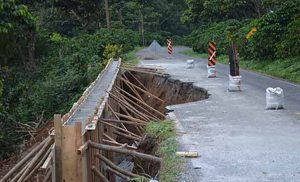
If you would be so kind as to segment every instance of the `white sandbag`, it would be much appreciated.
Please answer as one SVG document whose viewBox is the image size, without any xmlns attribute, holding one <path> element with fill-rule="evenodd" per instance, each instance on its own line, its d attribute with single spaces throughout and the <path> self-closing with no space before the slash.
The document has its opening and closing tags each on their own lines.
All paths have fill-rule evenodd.
<svg viewBox="0 0 300 182">
<path fill-rule="evenodd" d="M 195 64 L 194 65 L 194 60 L 192 59 L 188 59 L 190 60 L 187 60 L 186 64 L 187 62 L 187 69 L 189 69 L 194 68 Z"/>
<path fill-rule="evenodd" d="M 266 109 L 282 109 L 284 105 L 284 96 L 282 88 L 278 87 L 276 88 L 272 88 L 270 87 L 266 89 Z"/>
<path fill-rule="evenodd" d="M 216 67 L 214 66 L 207 66 L 208 79 L 209 78 L 217 77 L 216 76 Z"/>
<path fill-rule="evenodd" d="M 229 75 L 229 85 L 228 90 L 231 91 L 241 91 L 241 78 L 243 77 L 239 76 L 233 76 Z"/>
</svg>

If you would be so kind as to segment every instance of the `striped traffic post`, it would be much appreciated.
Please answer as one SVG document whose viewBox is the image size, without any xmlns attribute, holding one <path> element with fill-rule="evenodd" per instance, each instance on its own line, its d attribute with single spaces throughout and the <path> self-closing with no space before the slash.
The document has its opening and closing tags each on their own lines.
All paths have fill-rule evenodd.
<svg viewBox="0 0 300 182">
<path fill-rule="evenodd" d="M 167 48 L 169 56 L 172 56 L 173 50 L 172 40 L 171 39 L 167 39 Z"/>
<path fill-rule="evenodd" d="M 212 41 L 209 41 L 208 44 L 208 63 L 207 67 L 208 73 L 208 78 L 211 78 L 216 77 L 216 71 L 215 66 L 217 61 L 216 60 L 216 43 Z"/>
<path fill-rule="evenodd" d="M 216 64 L 216 44 L 214 42 L 210 41 L 208 47 L 208 66 L 215 66 Z"/>
</svg>

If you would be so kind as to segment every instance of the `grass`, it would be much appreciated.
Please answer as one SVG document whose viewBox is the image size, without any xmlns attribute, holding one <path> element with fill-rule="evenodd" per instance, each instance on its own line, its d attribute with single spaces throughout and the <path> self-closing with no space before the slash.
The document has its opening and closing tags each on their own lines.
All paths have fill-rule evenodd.
<svg viewBox="0 0 300 182">
<path fill-rule="evenodd" d="M 169 120 L 164 120 L 166 121 L 156 122 L 150 122 L 146 127 L 146 133 L 153 135 L 157 138 L 159 145 L 157 152 L 157 156 L 158 154 L 163 160 L 163 164 L 160 170 L 159 177 L 159 181 L 168 182 L 173 182 L 177 178 L 180 173 L 181 164 L 181 158 L 177 157 L 175 154 L 177 150 L 177 147 L 178 143 L 175 137 L 176 137 L 175 130 L 174 122 Z"/>
<path fill-rule="evenodd" d="M 207 59 L 208 55 L 207 53 L 199 53 L 195 52 L 191 49 L 187 49 L 189 50 L 185 50 L 178 53 L 186 55 L 196 58 L 198 58 Z"/>
<path fill-rule="evenodd" d="M 264 74 L 279 78 L 285 79 L 291 81 L 291 82 L 300 83 L 300 57 L 295 57 L 297 58 L 278 59 L 273 61 L 265 61 L 241 60 L 240 63 L 241 67 L 247 69 L 256 71 L 261 73 Z"/>
<path fill-rule="evenodd" d="M 196 58 L 204 59 L 208 59 L 208 54 L 206 53 L 199 53 L 195 52 L 191 49 L 187 49 L 189 50 L 185 50 L 180 52 L 179 53 L 189 56 Z M 225 55 L 220 55 L 217 57 L 217 61 L 224 64 L 227 64 L 227 56 Z"/>
<path fill-rule="evenodd" d="M 136 57 L 136 53 L 144 48 L 145 47 L 135 47 L 135 49 L 127 53 L 123 56 L 124 62 L 130 64 L 138 64 L 138 58 Z"/>
<path fill-rule="evenodd" d="M 271 61 L 246 60 L 241 58 L 239 59 L 240 65 L 240 67 L 246 69 L 258 72 L 267 75 L 279 78 L 285 79 L 292 82 L 299 83 L 300 83 L 300 57 L 298 56 L 299 57 L 283 59 L 279 59 Z M 202 58 L 207 59 L 207 54 L 205 53 L 196 53 L 190 49 L 181 52 L 179 53 L 184 54 L 193 57 L 198 58 Z M 217 61 L 224 64 L 228 64 L 228 56 L 226 55 L 220 55 L 218 56 L 217 57 Z"/>
</svg>

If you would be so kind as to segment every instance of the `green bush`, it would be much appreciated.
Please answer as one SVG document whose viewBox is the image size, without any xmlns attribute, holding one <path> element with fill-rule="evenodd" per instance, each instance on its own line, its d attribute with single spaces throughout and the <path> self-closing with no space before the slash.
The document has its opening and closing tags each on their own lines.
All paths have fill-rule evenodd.
<svg viewBox="0 0 300 182">
<path fill-rule="evenodd" d="M 63 37 L 58 34 L 51 34 L 50 39 L 50 45 L 55 51 L 50 56 L 42 57 L 38 65 L 40 69 L 39 75 L 39 79 L 32 83 L 31 88 L 25 89 L 25 91 L 21 98 L 25 97 L 16 108 L 20 114 L 19 117 L 24 119 L 26 121 L 30 121 L 34 120 L 36 113 L 45 111 L 48 117 L 55 112 L 65 113 L 88 84 L 93 81 L 104 66 L 102 63 L 105 58 L 110 55 L 104 50 L 108 45 L 115 44 L 121 45 L 123 49 L 117 50 L 119 56 L 123 50 L 129 51 L 134 48 L 136 41 L 134 32 L 125 30 L 115 30 L 109 31 L 104 29 L 92 34 L 84 34 L 74 38 Z M 25 95 L 32 93 L 29 97 Z"/>
<path fill-rule="evenodd" d="M 283 58 L 286 57 L 290 57 L 299 56 L 300 48 L 300 14 L 298 14 L 294 19 L 294 20 L 289 23 L 287 27 L 287 32 L 284 34 L 282 42 L 278 43 L 276 46 L 276 51 L 277 49 L 276 56 L 279 57 Z"/>
<path fill-rule="evenodd" d="M 103 54 L 104 58 L 103 65 L 104 66 L 108 63 L 109 59 L 113 58 L 115 59 L 120 57 L 122 52 L 122 47 L 118 45 L 110 45 L 110 44 L 106 46 Z"/>
<path fill-rule="evenodd" d="M 35 73 L 28 74 L 24 68 L 24 65 L 20 64 L 8 67 L 7 76 L 3 83 L 3 112 L 0 112 L 0 118 L 2 122 L 0 126 L 0 142 L 1 153 L 0 158 L 13 149 L 12 143 L 18 143 L 22 133 L 17 133 L 14 129 L 15 126 L 14 122 L 27 123 L 35 122 L 42 114 L 44 119 L 48 119 L 56 113 L 64 114 L 69 110 L 72 105 L 80 96 L 86 87 L 94 80 L 105 65 L 103 61 L 112 54 L 108 49 L 104 55 L 105 48 L 110 47 L 107 45 L 119 45 L 119 47 L 114 47 L 114 55 L 117 56 L 133 49 L 138 42 L 138 37 L 135 32 L 128 30 L 114 29 L 110 30 L 102 29 L 92 34 L 82 34 L 75 37 L 65 37 L 57 33 L 50 33 L 44 32 L 38 35 L 37 41 L 37 45 L 43 44 L 42 48 L 46 49 L 49 51 L 38 50 L 37 60 L 35 60 Z M 11 131 L 3 130 L 6 128 L 11 128 Z M 115 50 L 121 48 L 120 50 Z"/>
<path fill-rule="evenodd" d="M 176 35 L 174 35 L 173 37 L 172 35 L 173 42 L 175 46 L 181 46 L 185 45 L 185 42 L 184 37 Z"/>
<path fill-rule="evenodd" d="M 289 50 L 288 45 L 295 45 L 295 42 L 300 41 L 295 37 L 291 36 L 290 33 L 295 33 L 294 27 L 297 25 L 296 21 L 294 18 L 299 11 L 296 3 L 289 2 L 285 2 L 282 6 L 278 11 L 269 13 L 257 20 L 253 20 L 251 23 L 252 25 L 257 27 L 257 32 L 253 36 L 253 38 L 246 41 L 243 38 L 238 40 L 245 43 L 239 46 L 240 49 L 244 49 L 242 56 L 253 59 L 267 59 L 269 60 L 277 58 L 282 58 L 286 56 L 295 56 L 297 53 L 291 54 Z"/>
<path fill-rule="evenodd" d="M 139 37 L 137 33 L 131 30 L 127 29 L 110 29 L 112 30 L 106 29 L 101 29 L 94 34 L 94 35 L 99 45 L 102 45 L 100 51 L 104 51 L 106 45 L 110 44 L 113 45 L 117 45 L 122 46 L 124 52 L 127 52 L 134 49 L 135 46 L 138 45 L 139 41 Z"/>
<path fill-rule="evenodd" d="M 147 46 L 151 44 L 153 40 L 156 40 L 161 46 L 165 46 L 166 44 L 166 39 L 169 37 L 171 37 L 171 33 L 170 32 L 160 31 L 158 32 L 153 33 L 151 32 L 145 32 L 145 46 Z"/>
<path fill-rule="evenodd" d="M 254 58 L 255 56 L 254 52 L 256 51 L 255 46 L 254 48 L 255 43 L 254 40 L 254 36 L 256 33 L 256 32 L 250 37 L 248 39 L 246 38 L 247 34 L 251 31 L 252 28 L 257 27 L 258 21 L 259 20 L 248 20 L 244 22 L 242 27 L 237 31 L 236 36 L 236 43 L 238 47 L 238 51 L 240 56 L 247 58 Z"/>
<path fill-rule="evenodd" d="M 166 40 L 167 38 L 171 38 L 173 40 L 173 44 L 176 45 L 184 45 L 185 43 L 182 37 L 177 35 L 172 35 L 172 33 L 164 31 L 160 31 L 156 32 L 145 32 L 145 46 L 149 46 L 152 42 L 154 40 L 155 40 L 162 46 L 166 46 Z"/>
<path fill-rule="evenodd" d="M 299 29 L 300 20 L 299 19 L 299 3 L 292 1 L 287 1 L 277 10 L 274 12 L 270 12 L 257 19 L 250 19 L 241 21 L 233 20 L 229 20 L 221 22 L 208 24 L 199 28 L 191 33 L 186 39 L 186 44 L 192 47 L 194 51 L 201 53 L 207 53 L 207 42 L 211 40 L 215 41 L 217 45 L 217 52 L 220 54 L 225 54 L 230 41 L 233 40 L 238 46 L 238 51 L 243 58 L 250 59 L 255 59 L 270 60 L 278 58 L 283 58 L 293 56 L 297 56 L 299 53 L 300 36 Z M 251 38 L 247 39 L 246 36 L 253 27 L 257 28 L 257 30 Z"/>
<path fill-rule="evenodd" d="M 227 52 L 227 48 L 230 40 L 228 37 L 228 35 L 231 30 L 241 26 L 240 22 L 236 20 L 229 20 L 222 22 L 218 23 L 214 23 L 200 27 L 199 29 L 191 33 L 191 35 L 186 38 L 186 40 L 188 45 L 192 45 L 193 50 L 197 52 L 204 53 L 208 52 L 207 51 L 208 45 L 208 41 L 212 41 L 216 42 L 219 55 L 220 54 L 224 54 Z"/>
</svg>

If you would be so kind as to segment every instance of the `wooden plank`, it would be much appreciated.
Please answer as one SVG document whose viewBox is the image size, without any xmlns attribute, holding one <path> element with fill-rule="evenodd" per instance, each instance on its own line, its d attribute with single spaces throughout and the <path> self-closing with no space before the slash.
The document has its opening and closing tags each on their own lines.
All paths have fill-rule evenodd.
<svg viewBox="0 0 300 182">
<path fill-rule="evenodd" d="M 122 81 L 127 85 L 127 87 L 131 89 L 136 96 L 141 100 L 144 101 L 143 99 L 135 88 L 126 82 Z M 127 78 L 125 74 L 121 75 L 129 82 L 130 82 L 128 78 Z"/>
<path fill-rule="evenodd" d="M 136 117 L 146 121 L 151 121 L 151 119 L 147 117 L 148 116 L 143 113 L 139 111 L 135 108 L 129 103 L 127 101 L 116 96 L 110 92 L 109 95 L 110 93 L 111 98 L 112 98 L 118 102 L 119 103 L 119 107 L 125 112 L 125 110 L 127 110 L 131 112 L 132 112 L 132 114 L 136 115 Z M 116 114 L 118 115 L 117 112 Z M 130 114 L 129 116 L 131 116 Z M 127 109 L 124 109 L 125 108 Z"/>
<path fill-rule="evenodd" d="M 93 181 L 93 173 L 91 171 L 92 162 L 92 158 L 91 147 L 90 149 L 87 145 L 87 149 L 86 152 L 83 153 L 83 168 L 85 165 L 86 169 L 85 167 L 86 171 L 85 169 L 86 174 L 85 173 L 83 173 L 83 177 L 85 177 L 84 175 L 86 175 L 86 176 L 87 177 L 83 179 L 86 179 L 88 181 Z M 86 141 L 90 141 L 91 139 L 91 132 L 93 131 L 88 131 L 84 133 L 84 139 L 85 143 Z"/>
<path fill-rule="evenodd" d="M 115 118 L 119 120 L 121 119 L 116 115 L 116 114 L 114 110 L 110 105 L 108 101 L 106 105 L 112 113 Z M 128 130 L 122 122 L 121 125 L 125 130 Z M 108 110 L 107 113 L 109 113 Z"/>
<path fill-rule="evenodd" d="M 144 106 L 153 111 L 159 115 L 163 117 L 161 118 L 165 118 L 165 115 L 163 114 L 159 111 L 150 106 L 146 103 L 133 96 L 132 95 L 121 88 L 120 87 L 116 87 L 117 90 L 125 94 L 131 98 L 135 100 Z"/>
<path fill-rule="evenodd" d="M 125 100 L 141 110 L 149 117 L 153 120 L 160 120 L 160 119 L 146 109 L 142 107 L 138 104 L 130 99 L 124 95 L 122 95 Z"/>
<path fill-rule="evenodd" d="M 39 174 L 38 173 L 36 179 L 37 177 L 37 182 L 42 182 L 43 180 L 43 175 Z"/>
<path fill-rule="evenodd" d="M 117 146 L 122 146 L 123 148 L 123 144 L 113 141 L 109 140 L 103 139 L 103 143 L 108 145 Z M 127 142 L 125 148 L 126 148 L 130 150 L 137 150 L 137 148 L 132 146 L 127 145 Z"/>
<path fill-rule="evenodd" d="M 64 125 L 62 128 L 62 148 L 61 152 L 62 156 L 61 155 L 62 165 L 62 181 L 75 182 L 79 182 L 83 181 L 82 176 L 82 156 L 77 154 L 77 149 L 82 145 L 81 126 L 81 122 L 77 122 L 73 125 Z"/>
<path fill-rule="evenodd" d="M 100 120 L 100 122 L 101 122 L 106 125 L 110 126 L 117 129 L 118 130 L 122 131 L 128 134 L 141 139 L 142 138 L 138 135 L 129 131 L 119 127 L 116 125 L 106 122 Z"/>
<path fill-rule="evenodd" d="M 42 147 L 45 144 L 46 140 L 46 139 L 44 140 L 39 144 L 29 153 L 10 170 L 1 180 L 0 178 L 0 182 L 4 182 L 6 181 L 13 176 L 15 177 L 17 172 L 19 171 L 21 167 L 24 169 L 26 165 L 27 162 L 28 164 L 29 159 L 31 159 L 33 155 L 37 153 Z"/>
<path fill-rule="evenodd" d="M 45 161 L 41 167 L 42 170 L 46 171 L 49 167 L 51 164 L 52 160 L 55 147 L 55 145 L 54 145 L 51 150 L 51 153 L 50 153 Z"/>
<path fill-rule="evenodd" d="M 27 171 L 30 173 L 27 173 L 24 179 L 24 181 L 28 181 L 31 177 L 35 175 L 40 167 L 49 155 L 50 154 L 52 150 L 52 146 L 50 146 L 47 151 L 46 153 L 45 153 L 41 151 L 38 152 L 41 152 L 41 156 L 37 161 L 34 166 L 29 170 L 31 171 Z M 50 141 L 50 145 L 53 145 L 53 141 Z M 46 146 L 45 148 L 47 148 Z"/>
<path fill-rule="evenodd" d="M 118 120 L 110 119 L 102 118 L 99 120 L 107 121 L 108 122 L 123 123 L 130 125 L 135 125 L 144 126 L 148 123 L 140 123 L 131 121 L 123 120 Z"/>
<path fill-rule="evenodd" d="M 109 99 L 111 100 L 108 100 L 106 110 L 107 108 L 106 117 L 111 118 L 114 116 L 115 117 L 119 120 L 120 119 L 116 114 L 113 107 L 111 107 L 116 105 L 112 103 L 117 103 L 112 101 L 114 100 Z M 115 178 L 112 173 L 107 173 L 103 166 L 102 169 L 103 174 L 106 174 L 110 182 L 115 182 Z M 113 152 L 109 151 L 103 151 L 102 154 L 108 156 L 106 157 L 112 160 L 114 159 L 114 155 Z M 106 126 L 107 130 L 107 135 L 113 137 L 114 135 L 113 131 L 115 131 L 115 129 L 114 128 L 110 126 Z M 122 122 L 121 126 L 126 130 L 128 129 L 126 127 Z M 104 128 L 104 126 L 102 122 L 99 123 L 101 123 L 103 128 Z M 103 142 L 101 139 L 101 143 Z M 109 105 L 112 104 L 112 105 L 113 106 Z M 107 112 L 110 111 L 112 112 Z M 95 157 L 94 155 L 93 157 Z"/>
<path fill-rule="evenodd" d="M 128 81 L 122 78 L 120 78 L 122 81 L 127 83 L 135 88 L 139 90 L 145 94 L 149 97 L 151 97 L 163 103 L 164 103 L 164 100 L 161 99 L 155 95 L 143 89 Z"/>
<path fill-rule="evenodd" d="M 26 179 L 27 177 L 36 166 L 43 157 L 47 157 L 42 155 L 44 155 L 44 154 L 53 143 L 53 138 L 49 137 L 47 137 L 46 142 L 41 149 L 37 152 L 32 160 L 28 163 L 29 165 L 25 168 L 24 168 L 25 170 L 22 174 L 20 178 L 16 181 L 19 182 L 26 181 L 25 177 Z M 50 150 L 49 151 L 50 153 Z"/>
<path fill-rule="evenodd" d="M 104 182 L 109 182 L 109 180 L 95 167 L 97 166 L 92 166 L 92 170 L 99 178 L 100 176 L 100 179 Z"/>
<path fill-rule="evenodd" d="M 135 156 L 147 160 L 158 162 L 161 164 L 162 163 L 162 159 L 158 157 L 147 154 L 146 154 L 132 150 L 125 149 L 120 147 L 111 146 L 109 145 L 99 144 L 89 141 L 89 146 L 93 148 L 95 148 L 101 150 L 111 151 L 119 153 L 124 154 Z"/>
<path fill-rule="evenodd" d="M 147 123 L 147 122 L 133 117 L 125 115 L 120 113 L 116 113 L 119 117 L 123 117 L 129 120 L 141 123 Z"/>
<path fill-rule="evenodd" d="M 57 181 L 61 181 L 62 177 L 62 166 L 61 159 L 62 135 L 62 122 L 63 122 L 60 114 L 55 114 L 54 117 L 54 128 L 55 134 L 54 139 L 55 137 L 55 157 L 53 161 L 54 161 L 55 179 Z"/>
<path fill-rule="evenodd" d="M 139 81 L 136 77 L 137 76 L 133 76 L 135 75 L 133 74 L 129 71 L 125 72 L 127 73 L 133 77 L 134 79 L 135 80 L 140 84 L 143 89 L 149 91 L 145 86 L 144 84 Z"/>
<path fill-rule="evenodd" d="M 125 170 L 119 167 L 112 162 L 110 160 L 103 156 L 99 154 L 96 154 L 97 157 L 101 160 L 107 164 L 107 165 L 115 170 L 116 170 L 124 175 L 126 175 L 125 179 L 126 178 L 127 180 L 127 176 L 132 177 L 139 177 L 139 175 L 133 173 Z"/>
<path fill-rule="evenodd" d="M 185 152 L 184 151 L 180 152 L 176 152 L 176 156 L 183 157 L 193 157 L 191 158 L 195 157 L 194 158 L 199 156 L 197 151 L 189 151 Z"/>
</svg>

